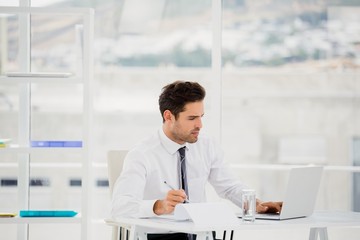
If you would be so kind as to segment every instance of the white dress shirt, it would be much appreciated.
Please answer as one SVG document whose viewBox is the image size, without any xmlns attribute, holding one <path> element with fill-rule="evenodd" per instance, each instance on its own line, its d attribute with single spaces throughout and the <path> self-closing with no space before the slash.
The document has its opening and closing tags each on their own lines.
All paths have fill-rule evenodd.
<svg viewBox="0 0 360 240">
<path fill-rule="evenodd" d="M 139 144 L 127 154 L 122 172 L 120 176 L 115 183 L 113 192 L 112 209 L 112 217 L 149 217 L 154 216 L 153 207 L 156 200 L 164 199 L 170 187 L 163 182 L 165 181 L 175 189 L 180 189 L 179 166 L 179 157 L 178 149 L 186 145 L 186 164 L 188 187 L 188 197 L 190 202 L 206 202 L 205 188 L 207 181 L 213 186 L 219 196 L 230 200 L 237 205 L 241 207 L 241 192 L 243 188 L 247 188 L 238 179 L 234 178 L 230 170 L 224 163 L 222 150 L 207 137 L 199 135 L 197 143 L 187 143 L 184 145 L 180 145 L 168 138 L 161 128 L 157 133 Z"/>
</svg>

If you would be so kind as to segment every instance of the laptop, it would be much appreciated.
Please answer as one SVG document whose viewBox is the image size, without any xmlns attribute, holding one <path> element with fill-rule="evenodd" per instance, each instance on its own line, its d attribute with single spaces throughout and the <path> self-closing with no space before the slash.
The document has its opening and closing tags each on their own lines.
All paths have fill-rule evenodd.
<svg viewBox="0 0 360 240">
<path fill-rule="evenodd" d="M 305 217 L 309 216 L 313 213 L 321 180 L 322 173 L 324 168 L 320 166 L 310 166 L 308 167 L 295 167 L 290 170 L 289 178 L 281 212 L 280 213 L 274 213 L 256 214 L 256 219 L 281 220 L 297 218 Z"/>
</svg>

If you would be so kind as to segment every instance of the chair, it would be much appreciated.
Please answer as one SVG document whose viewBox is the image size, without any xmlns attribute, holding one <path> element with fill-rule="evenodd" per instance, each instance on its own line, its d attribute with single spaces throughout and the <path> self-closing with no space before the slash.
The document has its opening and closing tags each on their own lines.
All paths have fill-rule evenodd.
<svg viewBox="0 0 360 240">
<path fill-rule="evenodd" d="M 108 177 L 109 183 L 110 197 L 112 197 L 113 189 L 115 182 L 121 173 L 122 170 L 125 157 L 128 151 L 124 150 L 110 150 L 107 155 Z M 127 235 L 126 231 L 127 230 L 122 228 L 116 227 L 114 225 L 112 232 L 112 240 L 114 240 L 125 239 Z"/>
</svg>

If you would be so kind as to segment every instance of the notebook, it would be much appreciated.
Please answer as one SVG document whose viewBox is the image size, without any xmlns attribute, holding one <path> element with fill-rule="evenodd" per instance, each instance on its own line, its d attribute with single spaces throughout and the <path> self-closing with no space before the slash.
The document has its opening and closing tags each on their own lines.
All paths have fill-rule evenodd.
<svg viewBox="0 0 360 240">
<path fill-rule="evenodd" d="M 289 178 L 283 202 L 282 210 L 281 210 L 280 214 L 256 214 L 256 219 L 280 220 L 298 218 L 310 216 L 314 211 L 317 195 L 319 189 L 323 168 L 324 167 L 318 166 L 312 166 L 310 167 L 297 167 L 290 170 Z"/>
<path fill-rule="evenodd" d="M 20 213 L 20 217 L 73 217 L 78 214 L 77 213 L 77 212 L 70 210 L 21 210 Z"/>
</svg>

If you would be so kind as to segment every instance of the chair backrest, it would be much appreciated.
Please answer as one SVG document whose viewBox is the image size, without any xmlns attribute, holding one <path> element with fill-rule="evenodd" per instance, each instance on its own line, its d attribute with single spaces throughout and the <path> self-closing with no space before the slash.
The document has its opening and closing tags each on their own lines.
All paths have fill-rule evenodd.
<svg viewBox="0 0 360 240">
<path fill-rule="evenodd" d="M 113 188 L 115 182 L 120 175 L 123 168 L 123 165 L 125 157 L 128 151 L 126 150 L 110 150 L 107 155 L 108 172 L 108 176 L 110 193 L 112 196 Z"/>
</svg>

